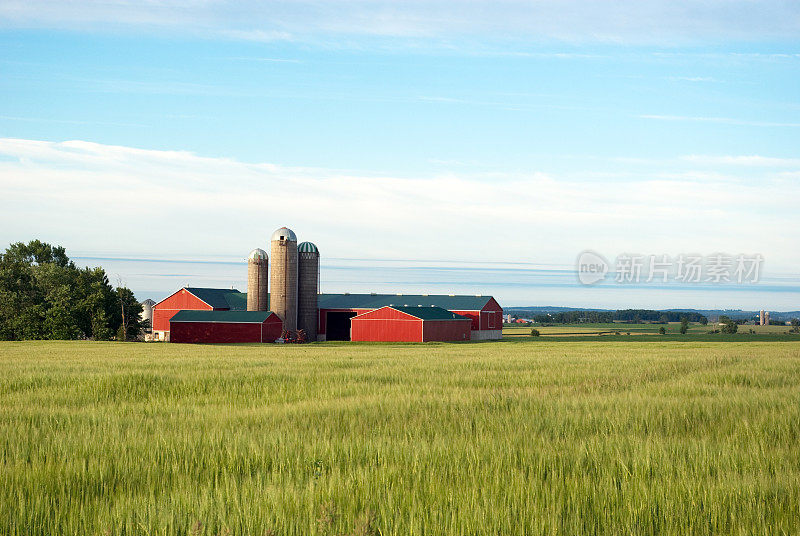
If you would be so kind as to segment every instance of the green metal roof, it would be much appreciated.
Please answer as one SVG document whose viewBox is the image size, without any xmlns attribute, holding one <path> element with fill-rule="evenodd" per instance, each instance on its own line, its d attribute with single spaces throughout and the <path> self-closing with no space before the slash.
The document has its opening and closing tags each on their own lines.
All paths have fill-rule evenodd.
<svg viewBox="0 0 800 536">
<path fill-rule="evenodd" d="M 269 311 L 219 311 L 197 310 L 182 310 L 171 317 L 170 322 L 203 322 L 226 323 L 262 323 L 273 313 Z"/>
<path fill-rule="evenodd" d="M 219 289 L 191 287 L 186 287 L 186 290 L 212 307 L 216 309 L 246 310 L 246 294 L 234 289 Z"/>
<path fill-rule="evenodd" d="M 392 306 L 391 308 L 424 320 L 465 320 L 472 321 L 468 318 L 451 312 L 440 307 L 432 306 L 425 307 L 419 306 L 412 307 L 398 306 Z"/>
<path fill-rule="evenodd" d="M 298 245 L 298 252 L 303 253 L 319 253 L 318 249 L 316 245 L 310 242 L 303 242 Z"/>
<path fill-rule="evenodd" d="M 461 295 L 457 296 L 439 295 L 416 295 L 404 294 L 400 295 L 388 294 L 319 294 L 318 299 L 318 305 L 320 309 L 375 309 L 386 306 L 413 307 L 421 306 L 426 307 L 434 306 L 449 310 L 475 311 L 480 310 L 491 300 L 492 296 L 477 296 Z"/>
</svg>

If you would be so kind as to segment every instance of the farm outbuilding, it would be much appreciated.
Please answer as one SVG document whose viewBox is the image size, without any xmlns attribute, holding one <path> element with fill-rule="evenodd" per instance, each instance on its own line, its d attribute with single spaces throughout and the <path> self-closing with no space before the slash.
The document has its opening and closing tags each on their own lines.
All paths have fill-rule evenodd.
<svg viewBox="0 0 800 536">
<path fill-rule="evenodd" d="M 177 312 L 185 310 L 226 311 L 244 311 L 247 307 L 247 295 L 235 289 L 223 289 L 186 287 L 179 290 L 153 306 L 152 328 L 155 340 L 170 341 L 170 320 Z"/>
<path fill-rule="evenodd" d="M 463 341 L 470 340 L 472 320 L 438 307 L 425 307 L 387 306 L 355 316 L 350 320 L 351 328 L 351 340 L 356 341 L 419 342 L 442 341 Z"/>
<path fill-rule="evenodd" d="M 470 340 L 502 339 L 502 308 L 492 296 L 468 295 L 422 295 L 400 294 L 319 294 L 318 299 L 319 315 L 318 340 L 350 340 L 351 319 L 358 315 L 384 307 L 438 307 L 472 320 L 470 336 Z"/>
<path fill-rule="evenodd" d="M 280 337 L 283 329 L 283 323 L 277 315 L 269 311 L 225 311 L 203 310 L 184 310 L 175 314 L 170 320 L 170 341 L 177 343 L 256 343 L 273 342 Z"/>
</svg>

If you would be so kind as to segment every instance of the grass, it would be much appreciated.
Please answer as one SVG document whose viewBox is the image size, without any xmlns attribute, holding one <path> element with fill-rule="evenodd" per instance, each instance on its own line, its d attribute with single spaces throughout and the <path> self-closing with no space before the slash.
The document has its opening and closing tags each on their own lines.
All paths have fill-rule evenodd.
<svg viewBox="0 0 800 536">
<path fill-rule="evenodd" d="M 477 535 L 482 534 L 795 534 L 800 532 L 800 342 L 796 339 L 675 340 L 632 336 L 623 341 L 605 336 L 598 341 L 545 337 L 470 344 L 318 344 L 302 346 L 201 346 L 149 344 L 38 342 L 0 344 L 0 533 L 14 535 L 75 534 L 287 534 Z"/>
</svg>

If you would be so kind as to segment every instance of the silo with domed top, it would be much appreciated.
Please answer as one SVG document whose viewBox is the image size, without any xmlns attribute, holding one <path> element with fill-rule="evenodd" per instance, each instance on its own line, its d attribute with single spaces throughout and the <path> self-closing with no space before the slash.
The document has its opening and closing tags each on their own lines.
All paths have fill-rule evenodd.
<svg viewBox="0 0 800 536">
<path fill-rule="evenodd" d="M 298 283 L 298 258 L 297 239 L 295 234 L 292 230 L 282 226 L 274 232 L 271 238 L 271 246 L 272 268 L 270 274 L 270 310 L 279 316 L 284 324 L 284 329 L 293 331 L 297 329 Z"/>
<path fill-rule="evenodd" d="M 317 246 L 309 241 L 298 244 L 298 329 L 304 330 L 307 342 L 317 341 L 318 304 L 319 282 L 319 252 Z"/>
<path fill-rule="evenodd" d="M 250 253 L 248 260 L 247 311 L 268 311 L 268 255 L 263 249 L 257 248 Z"/>
</svg>

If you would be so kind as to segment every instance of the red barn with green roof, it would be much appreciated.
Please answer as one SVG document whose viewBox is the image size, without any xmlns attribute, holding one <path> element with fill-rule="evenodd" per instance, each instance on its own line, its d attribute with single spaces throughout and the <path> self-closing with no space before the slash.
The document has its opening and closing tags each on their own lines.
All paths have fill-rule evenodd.
<svg viewBox="0 0 800 536">
<path fill-rule="evenodd" d="M 170 320 L 177 312 L 185 310 L 226 311 L 246 311 L 246 294 L 234 289 L 221 289 L 186 287 L 179 290 L 158 303 L 153 307 L 152 328 L 155 340 L 170 341 Z"/>
<path fill-rule="evenodd" d="M 174 343 L 260 343 L 273 342 L 282 335 L 283 323 L 277 315 L 269 311 L 189 310 L 181 310 L 170 319 L 170 341 Z"/>
<path fill-rule="evenodd" d="M 470 295 L 357 294 L 319 294 L 318 299 L 319 316 L 318 321 L 318 340 L 351 340 L 351 320 L 358 315 L 384 307 L 438 307 L 472 320 L 470 336 L 470 340 L 502 339 L 502 308 L 492 296 Z"/>
<path fill-rule="evenodd" d="M 470 341 L 472 319 L 451 312 L 436 306 L 421 307 L 387 306 L 354 316 L 350 320 L 352 341 L 420 342 L 443 341 Z"/>
</svg>

